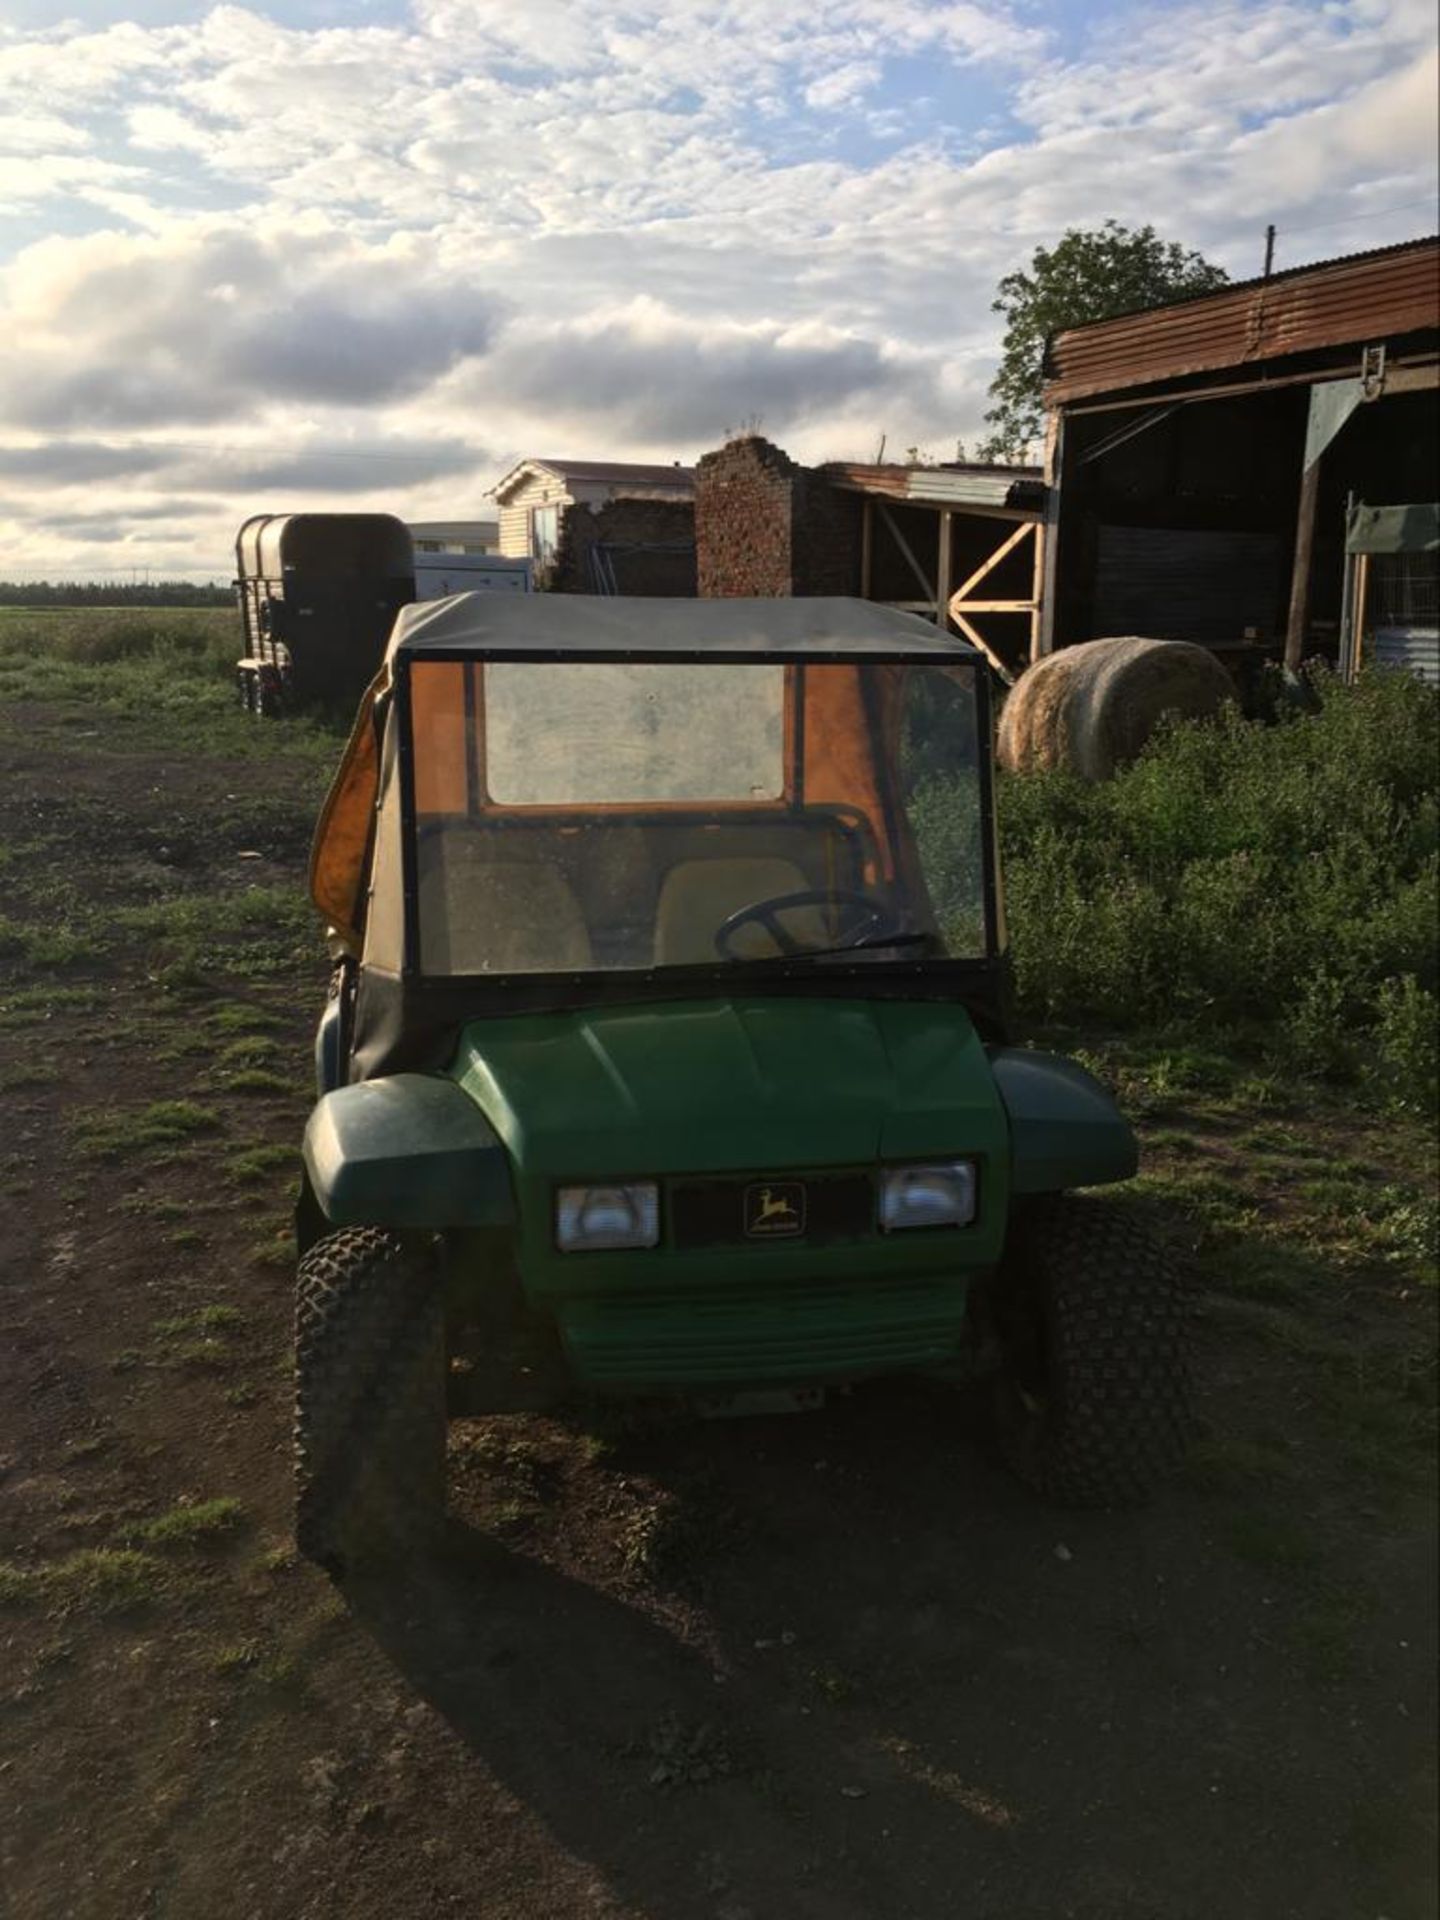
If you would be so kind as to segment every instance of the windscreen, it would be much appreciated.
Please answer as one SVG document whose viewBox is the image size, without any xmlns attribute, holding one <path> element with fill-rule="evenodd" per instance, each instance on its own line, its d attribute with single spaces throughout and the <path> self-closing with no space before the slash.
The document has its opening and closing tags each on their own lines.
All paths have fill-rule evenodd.
<svg viewBox="0 0 1440 1920">
<path fill-rule="evenodd" d="M 554 671 L 528 663 L 495 662 L 483 675 L 483 761 L 489 798 L 500 807 L 778 801 L 784 788 L 783 726 L 785 669 L 780 665 L 573 663 Z"/>
<path fill-rule="evenodd" d="M 709 662 L 415 661 L 409 675 L 420 971 L 428 975 L 622 972 L 685 966 L 746 967 L 854 956 L 876 965 L 928 957 L 981 958 L 986 950 L 982 815 L 974 685 L 968 668 Z"/>
</svg>

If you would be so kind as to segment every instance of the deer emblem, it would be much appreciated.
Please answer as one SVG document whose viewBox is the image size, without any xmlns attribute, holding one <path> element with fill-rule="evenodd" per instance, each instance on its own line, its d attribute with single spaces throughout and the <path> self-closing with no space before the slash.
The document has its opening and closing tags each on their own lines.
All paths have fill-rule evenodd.
<svg viewBox="0 0 1440 1920">
<path fill-rule="evenodd" d="M 795 1211 L 792 1205 L 781 1197 L 774 1196 L 769 1187 L 760 1189 L 760 1210 L 753 1224 L 760 1226 L 772 1219 L 786 1219 L 794 1217 Z"/>
<path fill-rule="evenodd" d="M 752 1235 L 799 1233 L 803 1228 L 803 1189 L 798 1186 L 775 1188 L 765 1184 L 747 1189 L 746 1232 Z"/>
</svg>

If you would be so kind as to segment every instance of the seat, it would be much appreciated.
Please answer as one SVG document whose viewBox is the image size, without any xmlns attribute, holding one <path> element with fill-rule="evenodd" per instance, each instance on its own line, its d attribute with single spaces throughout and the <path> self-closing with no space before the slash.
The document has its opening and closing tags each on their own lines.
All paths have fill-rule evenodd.
<svg viewBox="0 0 1440 1920">
<path fill-rule="evenodd" d="M 461 829 L 421 840 L 419 867 L 419 891 L 422 969 L 427 973 L 493 973 L 570 971 L 590 968 L 593 958 L 586 924 L 574 891 L 556 866 L 543 860 L 500 857 L 490 836 Z"/>
<path fill-rule="evenodd" d="M 657 905 L 654 954 L 656 965 L 698 964 L 719 959 L 714 936 L 726 919 L 742 908 L 769 899 L 809 889 L 812 884 L 803 871 L 791 861 L 770 857 L 718 857 L 681 861 L 671 868 L 663 883 Z M 816 905 L 787 913 L 782 924 L 798 941 L 819 946 L 827 943 L 824 909 Z M 738 931 L 734 950 L 743 957 L 764 958 L 776 952 L 774 941 L 757 922 Z"/>
</svg>

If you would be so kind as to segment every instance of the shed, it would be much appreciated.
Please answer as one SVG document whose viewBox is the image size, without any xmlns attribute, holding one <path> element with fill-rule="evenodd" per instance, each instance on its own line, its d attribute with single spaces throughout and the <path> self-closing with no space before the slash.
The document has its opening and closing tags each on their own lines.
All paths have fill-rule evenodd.
<svg viewBox="0 0 1440 1920">
<path fill-rule="evenodd" d="M 1038 616 L 1045 492 L 1040 469 L 959 462 L 939 465 L 834 462 L 814 468 L 803 467 L 762 436 L 746 433 L 697 463 L 695 509 L 698 586 L 701 597 L 856 595 L 926 617 L 980 649 L 1008 681 L 1028 657 Z"/>
<path fill-rule="evenodd" d="M 693 470 L 678 463 L 672 465 L 531 458 L 520 461 L 490 491 L 499 508 L 499 550 L 502 555 L 532 559 L 538 584 L 550 585 L 565 546 L 566 518 L 571 509 L 588 509 L 592 518 L 618 502 L 635 502 L 673 509 L 669 514 L 647 514 L 642 510 L 606 514 L 613 545 L 637 547 L 659 531 L 665 544 L 688 538 L 693 554 Z M 603 576 L 600 583 L 584 582 L 590 590 L 605 591 Z M 632 581 L 621 590 L 638 591 Z M 660 591 L 675 592 L 670 584 Z"/>
<path fill-rule="evenodd" d="M 1348 511 L 1359 500 L 1373 507 L 1433 501 L 1440 497 L 1440 240 L 1427 238 L 1270 275 L 1176 303 L 1063 331 L 1048 345 L 1046 478 L 1051 482 L 1039 650 L 1119 633 L 1197 641 L 1230 656 L 1282 657 L 1292 669 L 1306 656 L 1342 657 Z"/>
</svg>

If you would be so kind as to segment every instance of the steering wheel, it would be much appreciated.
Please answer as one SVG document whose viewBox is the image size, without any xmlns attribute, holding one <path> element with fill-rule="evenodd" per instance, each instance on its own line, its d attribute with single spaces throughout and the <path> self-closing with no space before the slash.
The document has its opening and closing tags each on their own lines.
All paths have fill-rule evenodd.
<svg viewBox="0 0 1440 1920">
<path fill-rule="evenodd" d="M 780 956 L 798 956 L 816 949 L 795 939 L 780 923 L 779 915 L 795 908 L 822 906 L 831 908 L 846 907 L 858 909 L 860 917 L 839 944 L 844 947 L 863 945 L 872 934 L 903 931 L 897 917 L 889 907 L 866 894 L 848 890 L 812 888 L 769 897 L 744 906 L 729 915 L 717 929 L 713 942 L 721 959 L 734 960 L 747 957 L 734 952 L 733 937 L 745 924 L 758 923 L 774 942 Z"/>
</svg>

